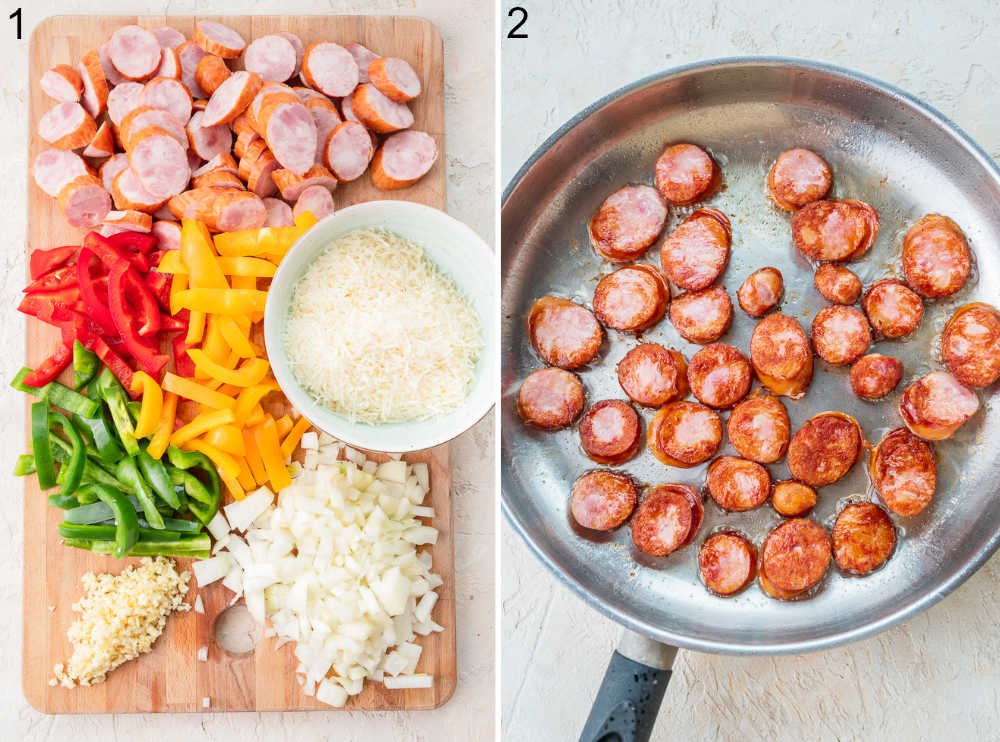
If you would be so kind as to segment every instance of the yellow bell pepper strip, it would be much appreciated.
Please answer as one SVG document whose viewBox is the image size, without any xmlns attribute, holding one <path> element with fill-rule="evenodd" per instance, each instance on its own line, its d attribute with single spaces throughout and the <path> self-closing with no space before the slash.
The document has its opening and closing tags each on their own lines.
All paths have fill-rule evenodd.
<svg viewBox="0 0 1000 742">
<path fill-rule="evenodd" d="M 167 391 L 216 410 L 223 409 L 233 409 L 237 403 L 233 398 L 212 390 L 193 380 L 180 377 L 168 371 L 164 377 L 163 388 Z"/>
<path fill-rule="evenodd" d="M 204 312 L 198 311 L 190 311 L 188 329 L 185 339 L 185 343 L 189 345 L 194 345 L 202 342 L 206 324 L 206 316 Z"/>
<path fill-rule="evenodd" d="M 239 276 L 232 276 L 232 287 L 235 289 L 257 289 L 257 279 L 253 277 Z"/>
<path fill-rule="evenodd" d="M 223 394 L 231 397 L 235 399 L 243 390 L 243 388 L 227 384 L 223 384 L 218 387 L 218 391 Z"/>
<path fill-rule="evenodd" d="M 181 309 L 179 298 L 180 294 L 188 289 L 188 279 L 186 274 L 174 275 L 171 285 L 170 302 L 170 311 L 172 315 L 176 315 Z"/>
<path fill-rule="evenodd" d="M 238 369 L 230 369 L 213 361 L 203 350 L 191 348 L 188 353 L 195 364 L 196 369 L 200 368 L 212 378 L 220 380 L 224 383 L 242 387 L 248 387 L 258 384 L 264 379 L 270 367 L 268 361 L 258 358 L 247 359 Z"/>
<path fill-rule="evenodd" d="M 267 475 L 252 429 L 246 427 L 242 432 L 246 450 L 246 462 L 252 475 L 258 486 L 264 485 L 267 481 Z"/>
<path fill-rule="evenodd" d="M 247 387 L 241 390 L 236 399 L 235 408 L 236 425 L 248 425 L 247 421 L 251 416 L 261 400 L 268 394 L 273 391 L 277 391 L 278 387 L 273 381 L 269 381 L 263 383 Z"/>
<path fill-rule="evenodd" d="M 255 480 L 250 470 L 246 459 L 241 457 L 237 459 L 240 466 L 240 472 L 237 480 L 241 487 L 246 491 L 254 489 L 257 485 Z"/>
<path fill-rule="evenodd" d="M 273 277 L 276 271 L 276 266 L 268 260 L 249 256 L 227 256 L 217 258 L 217 263 L 224 274 L 236 278 L 268 278 Z"/>
<path fill-rule="evenodd" d="M 188 440 L 182 447 L 182 450 L 196 451 L 205 454 L 216 466 L 219 471 L 220 475 L 235 480 L 239 473 L 239 465 L 233 456 L 210 444 L 201 439 Z"/>
<path fill-rule="evenodd" d="M 205 415 L 200 415 L 182 427 L 176 430 L 171 437 L 170 443 L 180 448 L 187 442 L 218 426 L 233 423 L 235 419 L 232 409 L 224 409 Z"/>
<path fill-rule="evenodd" d="M 299 443 L 304 433 L 311 427 L 311 423 L 303 416 L 298 419 L 293 427 L 281 442 L 281 450 L 286 460 L 291 457 Z"/>
<path fill-rule="evenodd" d="M 223 318 L 222 316 L 211 315 L 208 320 L 204 342 L 202 344 L 202 349 L 208 356 L 214 362 L 222 364 L 226 362 L 230 355 L 230 348 L 221 331 L 220 323 Z M 227 366 L 231 368 L 234 366 Z"/>
<path fill-rule="evenodd" d="M 178 310 L 186 308 L 192 311 L 200 311 L 212 314 L 237 315 L 248 315 L 255 312 L 263 312 L 266 305 L 267 292 L 258 290 L 244 289 L 222 289 L 190 288 L 180 292 L 176 296 Z"/>
<path fill-rule="evenodd" d="M 274 420 L 269 417 L 260 425 L 253 429 L 255 440 L 265 468 L 271 487 L 275 492 L 279 492 L 291 484 L 291 479 L 286 468 L 280 445 Z"/>
<path fill-rule="evenodd" d="M 256 256 L 279 249 L 283 238 L 283 231 L 290 228 L 280 228 L 266 227 L 259 229 L 243 230 L 217 234 L 214 239 L 215 248 L 222 257 L 237 257 Z"/>
<path fill-rule="evenodd" d="M 220 472 L 220 478 L 226 486 L 233 498 L 233 499 L 238 501 L 245 498 L 246 494 L 244 489 L 237 479 L 231 478 L 224 473 Z"/>
<path fill-rule="evenodd" d="M 146 438 L 154 433 L 161 418 L 163 403 L 163 395 L 161 387 L 153 378 L 143 371 L 138 371 L 133 374 L 129 389 L 133 393 L 142 392 L 142 399 L 140 411 L 135 427 L 135 438 Z"/>
<path fill-rule="evenodd" d="M 181 256 L 189 274 L 189 286 L 193 288 L 228 289 L 229 284 L 218 262 L 211 237 L 205 224 L 194 219 L 183 219 L 182 223 L 181 236 Z"/>
<path fill-rule="evenodd" d="M 262 423 L 268 416 L 264 411 L 262 407 L 258 404 L 254 408 L 249 418 L 247 419 L 246 424 L 249 427 L 255 427 Z"/>
<path fill-rule="evenodd" d="M 179 250 L 167 250 L 164 254 L 156 268 L 157 272 L 165 274 L 178 275 L 188 275 L 188 270 L 182 258 Z"/>
<path fill-rule="evenodd" d="M 255 349 L 248 336 L 232 317 L 221 317 L 218 321 L 219 332 L 232 351 L 242 358 L 249 358 L 257 356 Z"/>
<path fill-rule="evenodd" d="M 147 448 L 147 453 L 155 459 L 160 460 L 169 444 L 170 438 L 173 433 L 179 396 L 175 393 L 168 391 L 163 398 L 161 413 L 159 421 Z"/>
<path fill-rule="evenodd" d="M 276 418 L 275 423 L 277 432 L 279 439 L 284 437 L 293 427 L 293 423 L 291 417 L 287 414 L 277 419 Z"/>
<path fill-rule="evenodd" d="M 245 444 L 240 429 L 234 425 L 229 424 L 217 427 L 207 433 L 202 437 L 204 441 L 226 452 L 238 457 L 244 457 L 246 454 Z"/>
</svg>

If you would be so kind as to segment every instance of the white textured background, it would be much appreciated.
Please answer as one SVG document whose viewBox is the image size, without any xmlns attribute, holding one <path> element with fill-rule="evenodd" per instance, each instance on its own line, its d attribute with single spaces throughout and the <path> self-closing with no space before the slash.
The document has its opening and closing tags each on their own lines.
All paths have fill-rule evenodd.
<svg viewBox="0 0 1000 742">
<path fill-rule="evenodd" d="M 485 741 L 493 738 L 494 694 L 494 459 L 492 414 L 452 445 L 458 637 L 458 686 L 454 697 L 439 710 L 418 712 L 328 712 L 137 715 L 45 716 L 27 706 L 20 689 L 22 522 L 20 481 L 8 476 L 23 445 L 23 397 L 5 385 L 23 362 L 24 320 L 14 311 L 24 280 L 25 198 L 28 41 L 32 28 L 45 17 L 58 14 L 178 14 L 399 14 L 424 16 L 436 24 L 444 38 L 448 211 L 477 231 L 491 245 L 494 238 L 493 43 L 494 7 L 490 0 L 306 0 L 148 1 L 144 2 L 71 0 L 23 4 L 23 41 L 15 41 L 13 23 L 4 19 L 18 4 L 6 2 L 0 15 L 0 95 L 0 158 L 4 173 L 0 181 L 0 233 L 0 302 L 5 308 L 0 328 L 0 388 L 4 389 L 0 409 L 0 481 L 5 483 L 0 501 L 0 718 L 0 739 L 49 740 L 137 740 L 287 741 L 336 739 L 340 742 L 396 740 L 447 742 Z"/>
<path fill-rule="evenodd" d="M 506 10 L 517 3 L 528 8 L 527 39 L 502 41 L 502 180 L 505 185 L 521 164 L 546 137 L 586 105 L 629 82 L 676 65 L 722 56 L 772 54 L 806 57 L 841 64 L 895 84 L 920 97 L 957 122 L 993 156 L 1000 160 L 1000 72 L 997 67 L 1000 12 L 995 2 L 912 0 L 730 3 L 683 0 L 555 0 L 547 3 L 503 0 L 504 35 L 511 25 Z M 929 611 L 886 633 L 844 648 L 817 654 L 772 658 L 726 657 L 680 651 L 654 734 L 655 740 L 786 740 L 1000 740 L 1000 632 L 996 631 L 1000 593 L 1000 557 L 995 557 L 962 587 Z M 506 741 L 576 740 L 619 634 L 616 626 L 587 606 L 549 575 L 505 522 L 502 553 L 503 650 L 501 704 Z"/>
</svg>

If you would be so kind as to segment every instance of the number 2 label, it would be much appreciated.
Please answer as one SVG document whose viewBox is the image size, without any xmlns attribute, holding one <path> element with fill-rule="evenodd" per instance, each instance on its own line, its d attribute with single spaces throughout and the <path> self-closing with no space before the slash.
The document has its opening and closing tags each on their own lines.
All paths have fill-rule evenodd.
<svg viewBox="0 0 1000 742">
<path fill-rule="evenodd" d="M 520 18 L 514 27 L 507 33 L 507 38 L 512 39 L 528 39 L 527 33 L 518 33 L 518 30 L 526 23 L 528 16 L 528 11 L 523 7 L 517 6 L 510 9 L 508 13 L 508 17 L 514 17 L 516 16 Z"/>
</svg>

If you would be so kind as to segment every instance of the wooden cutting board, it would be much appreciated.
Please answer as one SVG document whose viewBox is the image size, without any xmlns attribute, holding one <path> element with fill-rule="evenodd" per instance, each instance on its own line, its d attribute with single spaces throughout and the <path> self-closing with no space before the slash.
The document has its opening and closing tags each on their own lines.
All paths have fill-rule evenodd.
<svg viewBox="0 0 1000 742">
<path fill-rule="evenodd" d="M 202 698 L 210 698 L 210 711 L 241 711 L 330 709 L 303 694 L 293 672 L 297 664 L 291 643 L 275 651 L 274 639 L 264 638 L 254 651 L 237 657 L 226 652 L 215 641 L 214 622 L 233 595 L 218 583 L 199 590 L 192 576 L 188 604 L 200 593 L 207 613 L 173 613 L 153 651 L 114 670 L 104 684 L 70 689 L 48 686 L 54 664 L 66 661 L 72 650 L 65 633 L 77 614 L 70 609 L 82 594 L 80 578 L 87 571 L 118 572 L 136 559 L 119 561 L 62 546 L 57 531 L 61 511 L 48 507 L 34 477 L 25 477 L 24 498 L 23 691 L 32 707 L 47 713 L 203 711 Z M 411 104 L 416 128 L 434 135 L 442 156 L 425 178 L 409 189 L 384 193 L 374 187 L 368 174 L 355 182 L 340 185 L 334 194 L 336 208 L 375 199 L 403 199 L 445 209 L 446 173 L 444 151 L 443 49 L 440 34 L 430 22 L 417 18 L 362 16 L 228 16 L 211 17 L 239 31 L 248 42 L 258 36 L 283 30 L 298 34 L 306 45 L 314 41 L 359 42 L 379 53 L 408 60 L 421 78 L 424 93 Z M 446 630 L 417 640 L 424 647 L 418 671 L 434 675 L 433 688 L 387 692 L 380 683 L 366 683 L 364 691 L 346 704 L 348 709 L 426 709 L 441 706 L 453 693 L 456 681 L 453 527 L 450 494 L 449 448 L 448 444 L 407 456 L 407 460 L 428 462 L 431 478 L 430 504 L 435 508 L 440 538 L 432 550 L 435 571 L 444 579 L 432 617 Z M 58 63 L 75 64 L 87 50 L 98 47 L 119 26 L 134 23 L 151 29 L 168 23 L 191 39 L 197 16 L 60 16 L 42 21 L 32 34 L 30 49 L 29 165 L 46 144 L 34 135 L 39 118 L 56 103 L 42 93 L 37 82 L 47 69 Z M 84 233 L 66 226 L 55 200 L 39 190 L 28 174 L 28 249 L 79 243 Z M 25 362 L 33 368 L 50 354 L 59 339 L 56 330 L 28 317 Z M 198 648 L 208 646 L 208 662 L 197 661 Z M 191 559 L 179 559 L 178 568 L 190 569 Z M 8 321 L 14 321 L 14 307 L 8 308 Z"/>
</svg>

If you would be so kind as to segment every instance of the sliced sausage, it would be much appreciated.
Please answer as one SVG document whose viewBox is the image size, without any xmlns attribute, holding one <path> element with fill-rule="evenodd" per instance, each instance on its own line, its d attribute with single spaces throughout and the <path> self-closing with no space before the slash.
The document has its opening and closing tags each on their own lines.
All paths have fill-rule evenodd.
<svg viewBox="0 0 1000 742">
<path fill-rule="evenodd" d="M 774 313 L 767 316 L 757 324 L 752 334 L 750 346 L 750 361 L 760 382 L 776 395 L 797 399 L 804 395 L 812 378 L 813 368 L 813 357 L 807 336 L 801 326 L 795 319 L 779 313 Z"/>
<path fill-rule="evenodd" d="M 773 598 L 783 600 L 793 600 L 806 591 L 788 591 L 779 588 L 768 580 L 762 569 L 759 568 L 757 578 L 758 584 L 764 593 Z"/>
<path fill-rule="evenodd" d="M 211 161 L 216 157 L 224 154 L 228 154 L 232 147 L 233 141 L 231 129 L 227 125 L 203 126 L 203 112 L 196 112 L 191 117 L 186 128 L 189 144 L 192 151 L 204 160 Z"/>
<path fill-rule="evenodd" d="M 783 278 L 781 273 L 778 269 L 771 267 L 764 267 L 749 275 L 737 292 L 737 297 L 740 307 L 749 315 L 755 317 L 762 317 L 776 307 L 783 297 Z"/>
<path fill-rule="evenodd" d="M 651 265 L 635 264 L 618 269 L 600 280 L 595 289 L 593 301 L 594 314 L 605 326 L 622 331 L 638 332 L 654 325 L 662 319 L 666 312 L 670 297 L 669 288 L 661 273 Z"/>
<path fill-rule="evenodd" d="M 871 331 L 865 315 L 859 310 L 853 307 L 844 305 L 831 305 L 819 310 L 813 321 L 811 331 L 812 345 L 818 355 L 830 364 L 838 366 L 851 364 L 866 353 L 871 344 Z"/>
<path fill-rule="evenodd" d="M 84 54 L 77 68 L 83 83 L 83 91 L 81 95 L 81 104 L 91 116 L 96 117 L 106 108 L 109 92 L 108 82 L 105 77 L 99 54 L 95 49 Z"/>
<path fill-rule="evenodd" d="M 654 488 L 645 496 L 635 513 L 631 526 L 633 543 L 643 553 L 656 557 L 664 557 L 686 544 L 693 524 L 693 515 L 690 501 L 685 490 L 690 488 L 685 485 L 673 485 L 669 484 Z"/>
<path fill-rule="evenodd" d="M 261 78 L 254 73 L 243 71 L 237 71 L 225 80 L 212 94 L 204 111 L 204 125 L 210 126 L 230 122 L 246 109 L 259 90 L 262 84 Z M 308 141 L 314 141 L 314 131 L 313 138 Z"/>
<path fill-rule="evenodd" d="M 117 29 L 110 37 L 108 49 L 110 61 L 119 73 L 130 80 L 144 80 L 152 76 L 159 66 L 162 57 L 160 44 L 152 32 L 136 25 L 127 25 Z"/>
<path fill-rule="evenodd" d="M 89 144 L 84 149 L 82 154 L 86 157 L 99 158 L 110 157 L 114 152 L 115 147 L 114 136 L 111 127 L 107 121 L 103 121 L 100 125 Z"/>
<path fill-rule="evenodd" d="M 232 151 L 235 156 L 242 159 L 246 156 L 249 145 L 255 142 L 263 142 L 263 138 L 254 131 L 243 131 L 238 135 L 232 148 Z"/>
<path fill-rule="evenodd" d="M 712 409 L 697 403 L 682 400 L 667 404 L 654 415 L 647 430 L 647 445 L 656 458 L 664 464 L 684 468 L 696 466 L 711 458 L 717 451 L 722 439 L 722 423 L 718 414 Z"/>
<path fill-rule="evenodd" d="M 59 104 L 44 114 L 39 121 L 37 128 L 39 136 L 54 147 L 60 149 L 78 149 L 86 146 L 94 137 L 97 131 L 97 126 L 95 120 L 78 102 L 68 102 Z"/>
<path fill-rule="evenodd" d="M 161 47 L 161 62 L 154 74 L 154 78 L 158 77 L 162 77 L 180 80 L 182 73 L 182 69 L 178 52 L 172 48 Z"/>
<path fill-rule="evenodd" d="M 687 363 L 681 352 L 651 343 L 644 343 L 628 351 L 617 366 L 618 380 L 623 390 L 634 402 L 647 407 L 659 407 L 673 401 L 687 396 L 689 389 L 686 377 Z"/>
<path fill-rule="evenodd" d="M 975 414 L 979 407 L 979 400 L 975 393 L 950 373 L 936 370 L 912 382 L 903 392 L 899 405 L 900 413 L 906 426 L 916 435 L 928 440 L 941 440 L 949 438 L 960 427 Z"/>
<path fill-rule="evenodd" d="M 438 149 L 433 137 L 423 132 L 407 130 L 389 136 L 375 154 L 371 164 L 373 183 L 382 190 L 392 190 L 409 187 L 425 175 L 433 165 L 438 155 Z M 327 152 L 332 162 L 334 157 Z M 354 122 L 343 122 L 348 125 Z"/>
<path fill-rule="evenodd" d="M 726 531 L 713 534 L 703 544 L 699 553 L 699 570 L 703 583 L 712 593 L 722 596 L 730 596 L 739 592 L 752 582 L 756 573 L 756 551 L 752 544 L 740 534 Z"/>
<path fill-rule="evenodd" d="M 335 189 L 338 181 L 326 168 L 320 165 L 314 165 L 303 176 L 284 169 L 277 170 L 272 173 L 272 177 L 283 198 L 289 201 L 296 201 L 305 189 L 314 185 L 321 185 L 331 191 Z"/>
<path fill-rule="evenodd" d="M 846 268 L 832 263 L 825 263 L 816 270 L 814 277 L 814 285 L 821 295 L 832 303 L 848 305 L 856 303 L 861 296 L 862 288 L 862 282 L 853 272 Z"/>
<path fill-rule="evenodd" d="M 884 337 L 893 339 L 907 335 L 917 328 L 922 318 L 924 309 L 922 299 L 901 281 L 887 278 L 878 281 L 868 288 L 862 300 L 862 307 L 873 329 Z"/>
<path fill-rule="evenodd" d="M 809 203 L 796 212 L 792 219 L 792 234 L 795 247 L 807 258 L 814 261 L 842 262 L 858 258 L 872 245 L 878 232 L 879 222 L 877 211 L 869 205 L 856 200 L 828 200 Z"/>
<path fill-rule="evenodd" d="M 225 59 L 232 59 L 240 56 L 246 46 L 246 42 L 238 32 L 218 22 L 203 19 L 196 24 L 193 38 L 195 43 L 207 53 L 214 54 Z"/>
<path fill-rule="evenodd" d="M 774 510 L 784 517 L 797 517 L 805 515 L 816 505 L 818 498 L 816 490 L 808 485 L 794 480 L 786 480 L 775 484 L 771 494 L 771 499 Z"/>
<path fill-rule="evenodd" d="M 630 261 L 640 258 L 661 233 L 667 220 L 667 206 L 657 190 L 647 185 L 628 185 L 614 192 L 604 202 L 589 222 L 590 245 L 602 256 L 613 261 Z"/>
<path fill-rule="evenodd" d="M 312 95 L 303 99 L 303 95 L 299 95 L 299 90 L 309 90 L 303 87 L 295 91 L 301 101 L 311 113 L 316 124 L 317 136 L 315 160 L 315 164 L 323 164 L 323 159 L 326 152 L 326 143 L 330 134 L 342 120 L 336 105 L 323 95 L 314 91 L 309 91 Z M 436 144 L 435 146 L 435 158 L 436 156 Z"/>
<path fill-rule="evenodd" d="M 227 152 L 222 152 L 212 158 L 199 168 L 192 172 L 192 177 L 197 177 L 211 172 L 220 171 L 226 171 L 234 174 L 238 174 L 238 166 L 231 154 Z"/>
<path fill-rule="evenodd" d="M 879 354 L 870 354 L 861 358 L 852 365 L 850 375 L 850 381 L 852 389 L 857 396 L 864 399 L 875 400 L 883 398 L 896 388 L 903 376 L 903 364 L 897 359 Z"/>
<path fill-rule="evenodd" d="M 243 59 L 245 69 L 257 73 L 264 81 L 273 81 L 284 82 L 295 74 L 298 57 L 293 43 L 286 37 L 276 34 L 271 34 L 258 37 L 252 41 L 246 49 Z"/>
<path fill-rule="evenodd" d="M 152 194 L 143 186 L 130 167 L 125 167 L 113 178 L 111 192 L 114 202 L 115 208 L 119 210 L 137 210 L 151 213 L 155 212 L 165 203 L 165 199 L 160 198 Z"/>
<path fill-rule="evenodd" d="M 359 68 L 359 83 L 366 83 L 371 81 L 368 72 L 369 65 L 375 60 L 380 58 L 380 55 L 376 54 L 359 43 L 355 42 L 351 42 L 343 46 L 354 58 Z"/>
<path fill-rule="evenodd" d="M 582 527 L 598 531 L 610 531 L 624 523 L 632 513 L 638 500 L 638 488 L 630 476 L 609 471 L 594 471 L 583 475 L 574 484 L 571 495 L 571 512 L 576 522 Z"/>
<path fill-rule="evenodd" d="M 131 168 L 145 189 L 154 196 L 166 199 L 182 192 L 189 182 L 191 170 L 188 164 L 186 148 L 167 132 L 157 127 L 148 127 L 131 135 L 128 155 Z"/>
<path fill-rule="evenodd" d="M 138 211 L 130 210 L 125 211 L 109 211 L 101 221 L 102 225 L 119 228 L 120 231 L 132 231 L 144 233 L 150 233 L 152 230 L 153 220 L 150 214 Z"/>
<path fill-rule="evenodd" d="M 205 222 L 212 232 L 223 232 L 262 228 L 266 224 L 267 211 L 262 201 L 256 194 L 231 188 L 202 188 L 189 190 L 170 199 L 168 205 L 177 219 L 192 218 Z"/>
<path fill-rule="evenodd" d="M 687 368 L 687 379 L 691 389 L 697 399 L 707 406 L 719 409 L 727 409 L 737 404 L 749 391 L 753 374 L 750 362 L 743 353 L 733 346 L 721 343 L 716 343 L 705 346 L 693 355 Z"/>
<path fill-rule="evenodd" d="M 308 45 L 305 49 L 301 67 L 301 75 L 306 84 L 330 97 L 345 97 L 359 86 L 359 67 L 353 56 L 343 47 L 330 41 L 319 41 Z"/>
<path fill-rule="evenodd" d="M 371 83 L 358 85 L 350 95 L 350 109 L 359 121 L 372 131 L 379 134 L 386 134 L 408 128 L 412 125 L 414 120 L 413 115 L 407 105 L 393 101 L 380 92 Z M 345 118 L 349 118 L 345 113 Z"/>
<path fill-rule="evenodd" d="M 36 157 L 32 166 L 33 177 L 38 187 L 54 199 L 66 185 L 80 176 L 88 174 L 89 170 L 83 159 L 72 151 L 52 148 L 44 150 Z"/>
<path fill-rule="evenodd" d="M 358 124 L 363 122 L 354 114 L 352 104 L 352 96 L 348 95 L 340 99 L 340 111 L 343 119 L 357 122 Z"/>
<path fill-rule="evenodd" d="M 706 344 L 714 342 L 724 335 L 731 325 L 733 314 L 732 301 L 722 286 L 712 286 L 703 290 L 686 292 L 676 297 L 670 304 L 669 317 L 676 330 L 685 339 L 696 344 Z"/>
<path fill-rule="evenodd" d="M 57 199 L 65 219 L 70 226 L 81 228 L 92 228 L 98 226 L 111 209 L 112 203 L 110 196 L 96 176 L 88 173 L 77 177 L 65 185 L 59 193 Z"/>
<path fill-rule="evenodd" d="M 695 491 L 693 487 L 686 485 L 674 484 L 673 487 L 677 489 L 688 501 L 692 509 L 692 521 L 687 538 L 682 542 L 681 547 L 685 546 L 692 542 L 698 533 L 702 525 L 704 518 L 704 508 L 702 495 Z"/>
<path fill-rule="evenodd" d="M 805 422 L 792 438 L 788 448 L 787 463 L 792 476 L 804 483 L 816 488 L 835 483 L 848 473 L 858 459 L 864 444 L 863 432 L 856 420 L 840 412 L 825 412 L 814 416 Z"/>
<path fill-rule="evenodd" d="M 971 270 L 971 258 L 966 238 L 962 231 L 952 220 L 938 214 L 929 214 L 911 227 L 904 237 L 901 257 L 903 273 L 907 284 L 920 295 L 927 298 L 938 298 L 953 295 L 965 285 Z"/>
<path fill-rule="evenodd" d="M 293 208 L 293 217 L 298 218 L 301 214 L 310 213 L 319 221 L 334 212 L 334 204 L 331 191 L 321 185 L 314 185 L 303 190 Z"/>
<path fill-rule="evenodd" d="M 186 41 L 184 34 L 172 27 L 168 26 L 162 26 L 152 30 L 153 34 L 162 48 L 176 49 Z"/>
<path fill-rule="evenodd" d="M 188 89 L 194 99 L 208 98 L 210 93 L 201 88 L 196 76 L 199 63 L 207 54 L 204 50 L 193 41 L 187 41 L 176 48 L 181 66 L 181 80 Z"/>
<path fill-rule="evenodd" d="M 297 174 L 305 174 L 315 163 L 315 151 L 317 132 L 315 121 L 309 110 L 296 99 L 294 103 L 279 103 L 275 105 L 266 104 L 262 106 L 260 119 L 261 131 L 269 147 L 282 168 Z"/>
<path fill-rule="evenodd" d="M 150 127 L 156 127 L 166 132 L 186 148 L 188 144 L 188 139 L 184 124 L 168 111 L 141 106 L 134 109 L 123 118 L 119 125 L 119 138 L 123 146 L 128 151 L 131 147 L 132 143 L 131 139 L 133 134 Z"/>
<path fill-rule="evenodd" d="M 324 148 L 323 162 L 340 181 L 345 182 L 357 179 L 366 171 L 372 158 L 372 143 L 367 131 L 363 125 L 355 122 L 345 121 L 337 125 L 328 135 Z M 379 152 L 379 166 L 384 176 L 381 186 L 406 187 L 408 177 L 430 166 L 437 155 L 437 150 L 432 138 L 424 134 L 430 141 L 430 150 L 426 140 L 420 138 L 404 140 L 393 144 L 388 164 L 394 174 L 408 176 L 397 181 L 384 173 L 385 153 Z"/>
<path fill-rule="evenodd" d="M 768 173 L 768 189 L 775 203 L 785 210 L 794 211 L 812 202 L 820 200 L 826 197 L 832 185 L 832 172 L 827 162 L 814 152 L 803 148 L 793 148 L 780 154 Z"/>
<path fill-rule="evenodd" d="M 674 284 L 684 290 L 698 290 L 706 288 L 715 282 L 723 272 L 729 260 L 731 243 L 731 227 L 729 219 L 723 212 L 713 208 L 703 208 L 695 211 L 670 234 L 661 247 L 660 258 L 663 271 Z"/>
<path fill-rule="evenodd" d="M 674 205 L 687 205 L 707 197 L 718 184 L 719 172 L 715 163 L 706 151 L 693 144 L 683 143 L 667 147 L 658 160 L 655 167 L 655 180 L 657 188 L 666 200 Z"/>
<path fill-rule="evenodd" d="M 291 208 L 287 203 L 280 199 L 276 198 L 262 198 L 263 202 L 267 211 L 266 227 L 279 227 L 294 226 L 294 221 Z"/>
<path fill-rule="evenodd" d="M 576 374 L 559 368 L 547 367 L 535 371 L 528 375 L 522 383 L 517 396 L 517 412 L 527 424 L 546 430 L 556 430 L 567 427 L 580 415 L 584 406 L 584 389 L 582 383 Z"/>
<path fill-rule="evenodd" d="M 52 98 L 60 102 L 79 102 L 83 89 L 83 82 L 78 71 L 69 65 L 60 64 L 54 66 L 41 77 L 39 85 L 43 92 Z"/>
<path fill-rule="evenodd" d="M 421 84 L 418 76 L 409 63 L 402 59 L 393 57 L 383 57 L 372 61 L 369 65 L 368 72 L 370 82 L 385 95 L 392 100 L 399 102 L 406 102 L 418 96 L 421 91 Z"/>
<path fill-rule="evenodd" d="M 276 34 L 289 41 L 295 50 L 296 56 L 294 75 L 299 75 L 301 68 L 301 64 L 305 49 L 304 45 L 299 36 L 293 33 L 285 31 L 280 31 Z"/>
<path fill-rule="evenodd" d="M 529 332 L 532 344 L 539 356 L 548 364 L 567 369 L 575 369 L 588 363 L 599 351 L 603 338 L 602 328 L 592 313 L 584 307 L 562 298 L 547 296 L 539 299 L 534 303 L 529 318 Z"/>
<path fill-rule="evenodd" d="M 825 575 L 831 559 L 832 547 L 830 537 L 822 527 L 807 518 L 795 518 L 781 523 L 766 538 L 761 551 L 761 572 L 767 576 L 767 580 L 780 590 L 790 593 L 799 594 L 816 585 Z"/>
<path fill-rule="evenodd" d="M 961 383 L 973 387 L 987 387 L 1000 377 L 1000 314 L 990 305 L 983 303 L 966 304 L 956 310 L 945 326 L 942 334 L 941 345 L 942 357 L 948 368 Z"/>
<path fill-rule="evenodd" d="M 216 55 L 206 54 L 197 63 L 194 75 L 195 80 L 202 90 L 210 96 L 226 80 L 231 76 L 232 72 L 222 58 Z"/>
<path fill-rule="evenodd" d="M 280 165 L 269 150 L 265 150 L 250 167 L 247 182 L 247 188 L 262 198 L 273 196 L 277 189 L 273 179 L 273 173 L 279 169 Z M 312 211 L 317 220 L 328 214 L 333 212 L 333 203 L 329 190 L 326 189 L 326 199 L 314 197 L 307 199 L 303 208 Z"/>
<path fill-rule="evenodd" d="M 918 514 L 927 507 L 936 491 L 937 473 L 935 456 L 929 445 L 905 428 L 901 427 L 889 432 L 876 446 L 870 460 L 870 473 L 873 485 L 890 511 L 904 517 Z"/>
<path fill-rule="evenodd" d="M 112 184 L 116 176 L 121 172 L 129 167 L 128 156 L 124 153 L 116 153 L 101 165 L 99 175 L 106 190 L 112 193 Z"/>
<path fill-rule="evenodd" d="M 125 82 L 111 89 L 107 102 L 108 117 L 115 126 L 120 126 L 123 119 L 140 105 L 139 100 L 144 87 L 141 83 Z"/>
<path fill-rule="evenodd" d="M 181 241 L 181 225 L 176 222 L 168 220 L 157 220 L 153 222 L 150 232 L 158 239 L 158 248 L 162 250 L 176 250 L 180 249 Z"/>
<path fill-rule="evenodd" d="M 633 408 L 627 402 L 612 399 L 597 402 L 584 413 L 579 425 L 579 432 L 582 448 L 588 457 L 599 464 L 608 465 L 618 465 L 632 458 L 637 452 L 642 439 L 641 420 Z"/>
<path fill-rule="evenodd" d="M 765 502 L 771 490 L 771 480 L 768 471 L 758 463 L 734 456 L 721 456 L 713 461 L 708 468 L 706 486 L 712 499 L 724 510 L 738 512 L 750 510 L 759 506 Z"/>
<path fill-rule="evenodd" d="M 884 510 L 874 503 L 865 502 L 847 505 L 838 515 L 832 530 L 833 557 L 838 567 L 842 570 L 859 574 L 867 574 L 881 567 L 890 557 L 894 549 L 896 538 L 895 530 L 891 520 Z"/>
<path fill-rule="evenodd" d="M 155 78 L 146 83 L 139 98 L 139 105 L 169 111 L 183 124 L 187 123 L 191 117 L 192 109 L 192 99 L 188 90 L 180 81 L 169 78 Z"/>
<path fill-rule="evenodd" d="M 120 73 L 115 68 L 110 59 L 110 39 L 100 46 L 97 51 L 97 55 L 106 84 L 110 87 L 121 85 L 130 81 Z"/>
<path fill-rule="evenodd" d="M 246 186 L 239 176 L 224 170 L 215 170 L 199 176 L 192 176 L 191 188 L 218 187 L 229 187 L 244 190 Z"/>
<path fill-rule="evenodd" d="M 752 395 L 735 406 L 727 422 L 727 431 L 730 441 L 739 454 L 745 458 L 763 464 L 776 462 L 785 454 L 790 440 L 790 423 L 786 409 L 778 398 L 759 389 Z"/>
</svg>

